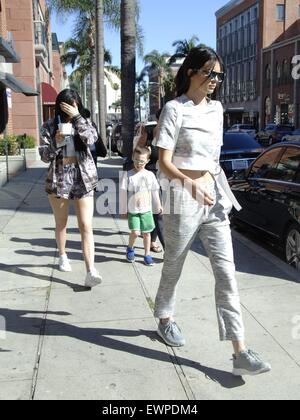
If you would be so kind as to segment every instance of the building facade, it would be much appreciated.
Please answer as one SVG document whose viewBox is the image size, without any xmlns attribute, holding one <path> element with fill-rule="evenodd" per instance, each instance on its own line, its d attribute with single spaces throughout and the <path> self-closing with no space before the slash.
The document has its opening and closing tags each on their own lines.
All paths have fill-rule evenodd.
<svg viewBox="0 0 300 420">
<path fill-rule="evenodd" d="M 67 79 L 64 69 L 60 63 L 60 51 L 56 35 L 51 33 L 50 19 L 45 0 L 1 0 L 1 13 L 4 17 L 6 29 L 13 37 L 15 50 L 19 58 L 18 62 L 14 61 L 11 69 L 14 76 L 30 89 L 20 94 L 21 90 L 11 88 L 12 92 L 6 89 L 6 96 L 8 96 L 8 108 L 10 124 L 6 130 L 7 134 L 21 135 L 25 133 L 35 138 L 38 143 L 40 125 L 53 114 L 55 101 L 58 91 L 65 87 Z"/>
<path fill-rule="evenodd" d="M 285 32 L 270 46 L 262 51 L 262 66 L 261 70 L 263 83 L 261 85 L 261 113 L 263 125 L 272 122 L 279 124 L 290 124 L 296 127 L 300 127 L 300 64 L 300 13 L 299 20 L 286 27 Z"/>
<path fill-rule="evenodd" d="M 32 86 L 26 85 L 22 79 L 14 77 L 14 73 L 13 64 L 20 63 L 21 59 L 19 54 L 16 51 L 13 38 L 13 33 L 8 30 L 7 9 L 7 0 L 0 0 L 0 136 L 4 133 L 12 134 L 14 127 L 14 123 L 11 110 L 13 101 L 12 96 L 12 91 L 18 92 L 22 94 L 31 96 L 32 95 L 36 96 L 37 93 Z"/>
<path fill-rule="evenodd" d="M 266 85 L 270 83 L 269 89 L 275 86 L 266 80 L 266 74 L 274 77 L 276 62 L 267 59 L 269 49 L 275 46 L 282 38 L 286 41 L 291 36 L 290 28 L 297 23 L 299 16 L 299 0 L 232 0 L 216 12 L 217 24 L 217 49 L 224 60 L 227 76 L 219 94 L 225 110 L 225 127 L 238 123 L 250 123 L 259 128 L 265 125 L 266 119 L 264 107 L 267 103 L 267 112 L 271 112 L 267 119 L 275 119 L 274 110 L 277 104 L 269 102 L 277 95 L 265 90 Z M 282 96 L 285 92 L 278 92 L 278 102 L 284 97 L 284 103 L 288 100 L 287 96 Z M 290 53 L 288 57 L 282 59 L 287 61 L 290 70 L 291 62 Z M 295 48 L 294 39 L 291 48 Z M 268 69 L 268 65 L 273 66 Z M 293 84 L 292 80 L 288 81 Z M 294 105 L 294 97 L 292 100 Z"/>
</svg>

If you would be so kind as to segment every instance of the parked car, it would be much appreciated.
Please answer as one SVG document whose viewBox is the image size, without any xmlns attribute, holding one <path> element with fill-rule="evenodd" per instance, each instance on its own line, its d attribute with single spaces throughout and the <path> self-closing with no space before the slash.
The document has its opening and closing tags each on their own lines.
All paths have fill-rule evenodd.
<svg viewBox="0 0 300 420">
<path fill-rule="evenodd" d="M 233 221 L 249 225 L 262 233 L 262 237 L 266 237 L 276 243 L 282 245 L 285 251 L 286 261 L 300 271 L 300 141 L 297 142 L 285 142 L 271 147 L 258 157 L 247 170 L 236 171 L 229 181 L 232 190 L 243 209 L 239 212 L 233 210 Z"/>
<path fill-rule="evenodd" d="M 234 125 L 230 127 L 227 131 L 228 133 L 235 132 L 242 133 L 246 133 L 255 138 L 257 131 L 253 125 L 249 124 L 234 124 Z"/>
<path fill-rule="evenodd" d="M 257 140 L 262 146 L 267 147 L 276 143 L 281 142 L 283 137 L 286 135 L 291 134 L 294 129 L 294 128 L 291 124 L 278 125 L 271 123 L 273 124 L 268 124 L 265 128 L 257 133 L 256 138 Z"/>
<path fill-rule="evenodd" d="M 293 132 L 288 135 L 285 135 L 282 139 L 282 141 L 300 141 L 300 129 L 295 129 Z"/>
<path fill-rule="evenodd" d="M 227 177 L 230 177 L 235 170 L 240 169 L 247 169 L 252 162 L 263 150 L 259 144 L 249 135 L 245 133 L 230 133 L 226 132 L 223 137 L 223 145 L 221 151 L 220 163 Z"/>
</svg>

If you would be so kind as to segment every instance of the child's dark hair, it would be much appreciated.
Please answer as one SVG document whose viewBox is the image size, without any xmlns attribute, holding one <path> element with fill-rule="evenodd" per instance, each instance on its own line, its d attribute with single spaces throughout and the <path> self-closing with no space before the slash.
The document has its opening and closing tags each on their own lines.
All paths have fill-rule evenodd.
<svg viewBox="0 0 300 420">
<path fill-rule="evenodd" d="M 142 155 L 147 155 L 147 159 L 149 159 L 151 154 L 151 148 L 145 147 L 138 147 L 140 146 L 136 147 L 136 148 L 133 153 L 133 158 L 135 154 Z"/>
<path fill-rule="evenodd" d="M 186 93 L 190 89 L 191 77 L 197 72 L 194 70 L 199 70 L 208 62 L 212 62 L 213 65 L 218 62 L 220 63 L 221 69 L 225 73 L 225 67 L 222 58 L 218 54 L 218 53 L 211 48 L 207 47 L 196 47 L 191 50 L 185 59 L 178 72 L 175 80 L 176 86 L 176 94 L 178 97 Z M 189 70 L 193 70 L 190 73 Z"/>
</svg>

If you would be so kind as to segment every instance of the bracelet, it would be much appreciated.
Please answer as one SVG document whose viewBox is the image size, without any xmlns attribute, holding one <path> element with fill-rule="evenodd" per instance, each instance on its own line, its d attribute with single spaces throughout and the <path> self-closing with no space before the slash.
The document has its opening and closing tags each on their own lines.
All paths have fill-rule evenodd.
<svg viewBox="0 0 300 420">
<path fill-rule="evenodd" d="M 72 117 L 73 120 L 76 121 L 80 118 L 81 118 L 81 114 L 79 113 Z"/>
</svg>

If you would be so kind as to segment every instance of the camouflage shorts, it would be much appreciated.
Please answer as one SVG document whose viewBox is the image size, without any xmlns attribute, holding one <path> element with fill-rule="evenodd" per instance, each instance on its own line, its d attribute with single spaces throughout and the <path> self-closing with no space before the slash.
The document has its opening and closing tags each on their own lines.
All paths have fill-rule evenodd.
<svg viewBox="0 0 300 420">
<path fill-rule="evenodd" d="M 69 200 L 76 200 L 88 197 L 93 197 L 94 194 L 94 190 L 87 192 L 82 179 L 81 173 L 78 164 L 71 164 L 69 165 L 64 165 L 63 170 L 64 171 L 63 176 L 64 181 L 63 182 L 63 186 L 61 189 L 60 194 L 56 194 L 59 198 L 63 198 Z"/>
</svg>

